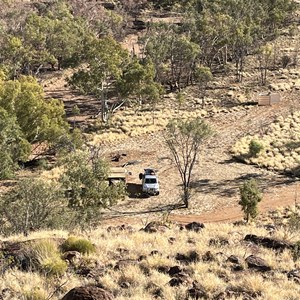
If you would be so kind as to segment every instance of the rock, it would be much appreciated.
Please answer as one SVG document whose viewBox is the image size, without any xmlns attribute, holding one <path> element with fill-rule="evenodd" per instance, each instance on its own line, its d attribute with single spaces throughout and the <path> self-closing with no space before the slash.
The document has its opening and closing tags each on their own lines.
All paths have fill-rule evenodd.
<svg viewBox="0 0 300 300">
<path fill-rule="evenodd" d="M 175 277 L 171 279 L 168 283 L 171 287 L 175 287 L 180 285 L 183 284 L 183 280 L 180 278 Z"/>
<path fill-rule="evenodd" d="M 134 259 L 126 259 L 122 260 L 119 260 L 116 264 L 114 268 L 114 270 L 119 270 L 125 268 L 130 265 L 134 265 L 138 264 L 138 261 Z"/>
<path fill-rule="evenodd" d="M 145 255 L 140 255 L 138 259 L 138 261 L 141 261 L 146 259 L 148 257 Z"/>
<path fill-rule="evenodd" d="M 234 255 L 232 255 L 228 257 L 227 261 L 235 264 L 241 264 L 241 263 L 240 259 L 236 256 Z"/>
<path fill-rule="evenodd" d="M 144 229 L 143 230 L 148 233 L 165 232 L 168 228 L 167 226 L 159 222 L 154 221 L 149 223 L 148 223 Z"/>
<path fill-rule="evenodd" d="M 261 258 L 253 255 L 251 255 L 246 258 L 246 262 L 249 268 L 256 269 L 258 271 L 264 272 L 272 270 L 271 269 L 271 267 L 267 265 L 265 261 Z"/>
<path fill-rule="evenodd" d="M 253 300 L 261 296 L 261 293 L 259 292 L 253 292 L 247 290 L 247 289 L 240 287 L 238 287 L 228 286 L 225 291 L 221 293 L 214 298 L 212 299 L 217 300 L 237 299 L 249 300 Z"/>
<path fill-rule="evenodd" d="M 111 293 L 101 288 L 94 286 L 84 286 L 80 287 L 74 288 L 67 293 L 61 300 L 112 300 L 114 299 Z"/>
<path fill-rule="evenodd" d="M 204 228 L 205 228 L 204 224 L 202 223 L 197 222 L 194 222 L 187 224 L 185 227 L 186 230 L 198 232 L 202 230 Z"/>
<path fill-rule="evenodd" d="M 80 266 L 76 268 L 76 272 L 75 273 L 81 276 L 88 278 L 98 278 L 104 276 L 106 267 L 105 266 L 101 266 L 97 265 L 94 267 L 84 266 Z"/>
<path fill-rule="evenodd" d="M 296 269 L 294 270 L 293 270 L 287 273 L 287 275 L 288 279 L 293 280 L 297 283 L 300 284 L 300 269 Z"/>
<path fill-rule="evenodd" d="M 192 280 L 188 274 L 181 272 L 179 273 L 169 281 L 169 285 L 173 287 L 175 287 L 184 284 L 191 284 Z"/>
<path fill-rule="evenodd" d="M 196 240 L 193 238 L 188 238 L 187 243 L 195 245 L 196 244 Z"/>
<path fill-rule="evenodd" d="M 202 260 L 205 262 L 207 262 L 214 261 L 215 259 L 214 255 L 209 251 L 208 251 L 202 256 Z"/>
<path fill-rule="evenodd" d="M 129 282 L 125 281 L 123 283 L 122 281 L 119 285 L 121 288 L 126 289 L 130 288 L 131 284 Z"/>
<path fill-rule="evenodd" d="M 102 5 L 105 9 L 110 10 L 114 10 L 115 8 L 115 4 L 112 2 L 103 2 Z"/>
<path fill-rule="evenodd" d="M 157 255 L 162 256 L 162 253 L 160 251 L 156 250 L 152 250 L 150 253 L 150 257 L 151 256 Z"/>
<path fill-rule="evenodd" d="M 170 244 L 174 244 L 174 243 L 176 240 L 176 238 L 174 237 L 170 237 L 168 240 L 168 241 Z"/>
<path fill-rule="evenodd" d="M 178 274 L 184 270 L 179 266 L 172 266 L 174 267 L 170 267 L 168 273 L 170 277 L 172 277 L 176 275 L 177 274 Z"/>
<path fill-rule="evenodd" d="M 286 249 L 290 249 L 292 246 L 290 243 L 267 237 L 261 237 L 251 234 L 247 234 L 244 239 L 245 241 L 249 241 L 257 245 L 260 245 L 266 248 L 272 249 L 274 250 L 278 250 L 282 251 Z"/>
<path fill-rule="evenodd" d="M 125 248 L 119 247 L 115 250 L 118 252 L 123 255 L 129 254 L 129 250 Z"/>
<path fill-rule="evenodd" d="M 244 267 L 241 262 L 240 258 L 236 257 L 238 256 L 232 255 L 227 258 L 227 262 L 229 262 L 233 264 L 231 268 L 232 271 L 236 272 L 243 271 L 244 269 Z"/>
<path fill-rule="evenodd" d="M 209 240 L 209 246 L 224 246 L 229 245 L 229 241 L 227 239 L 223 238 L 216 238 L 218 239 L 213 238 Z"/>
<path fill-rule="evenodd" d="M 226 95 L 229 97 L 233 97 L 235 93 L 233 93 L 235 92 L 231 90 L 229 91 L 228 91 Z"/>
<path fill-rule="evenodd" d="M 204 287 L 196 281 L 193 282 L 193 287 L 187 290 L 187 296 L 186 300 L 193 299 L 209 299 L 209 296 Z"/>
<path fill-rule="evenodd" d="M 63 254 L 63 259 L 67 260 L 69 263 L 74 264 L 80 260 L 81 259 L 81 255 L 80 252 L 76 251 L 68 251 Z"/>
<path fill-rule="evenodd" d="M 168 273 L 170 269 L 170 267 L 168 266 L 158 266 L 157 268 L 158 272 L 166 274 L 168 274 Z"/>
<path fill-rule="evenodd" d="M 187 254 L 183 254 L 179 253 L 176 254 L 175 259 L 183 263 L 187 264 L 199 261 L 200 259 L 200 255 L 195 251 L 191 251 Z"/>
<path fill-rule="evenodd" d="M 154 298 L 163 298 L 163 289 L 161 287 L 156 284 L 152 282 L 151 282 L 147 284 L 146 289 L 148 292 L 154 296 Z"/>
<path fill-rule="evenodd" d="M 136 19 L 136 20 L 133 21 L 133 28 L 137 30 L 143 30 L 147 28 L 147 25 L 145 21 Z"/>
</svg>

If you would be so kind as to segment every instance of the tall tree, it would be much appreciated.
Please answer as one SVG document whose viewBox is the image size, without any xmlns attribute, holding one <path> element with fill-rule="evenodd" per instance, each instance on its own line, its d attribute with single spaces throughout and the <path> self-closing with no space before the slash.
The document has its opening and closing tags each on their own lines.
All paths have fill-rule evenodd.
<svg viewBox="0 0 300 300">
<path fill-rule="evenodd" d="M 188 208 L 191 195 L 191 182 L 193 169 L 196 163 L 199 152 L 205 138 L 207 138 L 212 132 L 208 124 L 199 118 L 195 118 L 197 119 L 184 121 L 182 120 L 174 120 L 169 123 L 165 135 L 165 141 L 172 155 L 180 176 L 182 184 L 182 197 L 185 207 Z"/>
<path fill-rule="evenodd" d="M 86 66 L 82 68 L 71 77 L 70 82 L 71 86 L 78 89 L 82 92 L 95 95 L 101 99 L 101 118 L 103 122 L 107 122 L 108 116 L 107 94 L 109 89 L 112 89 L 114 85 L 121 76 L 123 67 L 128 58 L 128 52 L 122 48 L 120 44 L 111 37 L 105 37 L 101 39 L 94 38 L 89 41 L 89 46 L 86 50 L 86 58 L 87 68 Z"/>
<path fill-rule="evenodd" d="M 129 99 L 129 101 L 140 106 L 144 103 L 152 103 L 152 100 L 158 100 L 161 93 L 163 89 L 161 85 L 154 80 L 155 74 L 155 69 L 153 64 L 151 60 L 147 59 L 142 62 L 137 59 L 138 58 L 133 58 L 125 67 L 122 74 L 119 79 L 117 83 L 117 89 L 120 94 L 122 98 Z"/>
<path fill-rule="evenodd" d="M 17 162 L 26 160 L 31 152 L 31 146 L 25 138 L 19 126 L 18 125 L 14 116 L 10 116 L 4 109 L 0 107 L 0 170 L 0 179 L 11 178 L 17 168 Z"/>
<path fill-rule="evenodd" d="M 38 84 L 37 80 L 32 77 L 23 76 L 18 80 L 0 80 L 0 106 L 7 111 L 10 115 L 15 116 L 18 124 L 27 141 L 31 143 L 36 142 L 44 141 L 46 140 L 50 142 L 57 140 L 62 135 L 68 131 L 68 125 L 64 118 L 65 114 L 62 102 L 54 99 L 46 101 L 42 87 Z"/>
</svg>

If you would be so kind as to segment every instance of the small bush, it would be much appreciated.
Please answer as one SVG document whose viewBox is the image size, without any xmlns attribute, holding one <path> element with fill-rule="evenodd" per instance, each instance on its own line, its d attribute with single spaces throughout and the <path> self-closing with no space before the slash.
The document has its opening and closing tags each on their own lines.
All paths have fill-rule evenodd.
<svg viewBox="0 0 300 300">
<path fill-rule="evenodd" d="M 255 140 L 251 140 L 249 146 L 249 153 L 250 157 L 255 157 L 260 153 L 263 148 L 263 147 L 259 142 Z"/>
<path fill-rule="evenodd" d="M 88 240 L 80 238 L 74 237 L 69 237 L 62 245 L 62 249 L 64 252 L 69 251 L 77 251 L 83 254 L 89 254 L 95 252 L 96 249 L 94 245 Z"/>
<path fill-rule="evenodd" d="M 33 259 L 34 268 L 43 273 L 45 273 L 48 275 L 63 275 L 67 269 L 67 263 L 61 259 L 58 249 L 57 245 L 54 241 L 45 239 L 47 240 L 42 240 L 37 242 L 31 243 L 31 252 Z"/>
<path fill-rule="evenodd" d="M 262 196 L 258 188 L 257 183 L 255 179 L 250 179 L 252 180 L 247 180 L 240 188 L 240 198 L 239 205 L 241 205 L 246 221 L 248 222 L 250 218 L 254 218 L 257 216 L 258 212 L 258 207 L 257 209 L 258 202 L 260 202 L 262 198 Z"/>
<path fill-rule="evenodd" d="M 54 183 L 45 182 L 39 179 L 33 179 L 32 178 L 20 180 L 15 187 L 0 197 L 0 213 L 2 218 L 2 222 L 0 225 L 0 232 L 5 235 L 20 233 L 28 234 L 29 231 L 34 230 L 38 230 L 46 228 L 61 228 L 61 221 L 65 218 L 64 213 L 67 206 L 67 201 L 63 199 L 60 187 Z M 59 215 L 62 218 L 58 218 Z"/>
<path fill-rule="evenodd" d="M 289 231 L 294 232 L 292 233 L 299 232 L 300 230 L 300 215 L 298 213 L 295 213 L 291 214 L 291 215 L 288 220 L 287 226 L 288 226 Z"/>
<path fill-rule="evenodd" d="M 299 260 L 300 256 L 300 241 L 299 241 L 295 243 L 292 249 L 292 256 L 294 261 L 295 261 Z"/>
</svg>

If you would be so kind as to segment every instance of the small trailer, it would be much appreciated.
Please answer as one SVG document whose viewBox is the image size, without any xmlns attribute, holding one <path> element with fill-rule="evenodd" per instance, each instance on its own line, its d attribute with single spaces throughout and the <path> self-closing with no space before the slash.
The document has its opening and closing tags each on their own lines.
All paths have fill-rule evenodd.
<svg viewBox="0 0 300 300">
<path fill-rule="evenodd" d="M 127 171 L 125 168 L 121 167 L 111 167 L 108 175 L 108 179 L 109 185 L 112 185 L 121 182 L 126 183 L 126 179 Z"/>
</svg>

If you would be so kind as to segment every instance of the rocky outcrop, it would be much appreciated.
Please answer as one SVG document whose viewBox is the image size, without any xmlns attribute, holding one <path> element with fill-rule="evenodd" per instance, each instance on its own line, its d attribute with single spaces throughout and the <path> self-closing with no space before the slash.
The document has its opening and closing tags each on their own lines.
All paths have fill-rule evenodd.
<svg viewBox="0 0 300 300">
<path fill-rule="evenodd" d="M 114 298 L 112 294 L 105 290 L 101 288 L 94 286 L 81 286 L 83 287 L 78 287 L 74 288 L 67 293 L 61 300 L 113 300 Z"/>
<path fill-rule="evenodd" d="M 165 232 L 168 228 L 168 227 L 160 222 L 153 221 L 153 222 L 148 223 L 143 230 L 148 233 Z"/>
<path fill-rule="evenodd" d="M 262 258 L 252 255 L 251 255 L 246 258 L 246 262 L 248 266 L 248 268 L 254 269 L 258 271 L 264 272 L 272 270 L 271 269 L 271 267 L 267 265 L 267 264 Z"/>
<path fill-rule="evenodd" d="M 205 228 L 204 224 L 202 223 L 196 222 L 192 222 L 188 224 L 185 227 L 186 230 L 192 231 L 199 232 L 204 228 Z"/>
<path fill-rule="evenodd" d="M 254 244 L 263 246 L 263 247 L 275 250 L 279 250 L 282 251 L 286 249 L 290 249 L 292 246 L 290 243 L 267 237 L 262 237 L 251 234 L 249 234 L 245 236 L 244 240 L 247 241 L 254 243 Z"/>
</svg>

